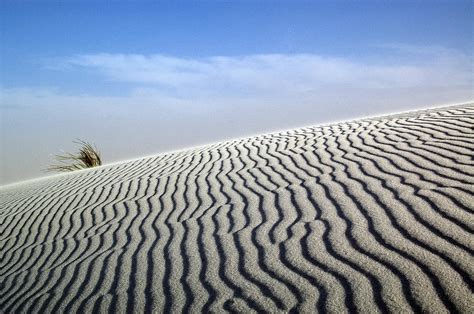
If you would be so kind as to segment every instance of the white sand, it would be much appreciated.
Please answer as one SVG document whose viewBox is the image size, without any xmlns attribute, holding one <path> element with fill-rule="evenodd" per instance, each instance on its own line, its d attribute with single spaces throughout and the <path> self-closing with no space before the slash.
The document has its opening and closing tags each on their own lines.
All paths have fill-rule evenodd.
<svg viewBox="0 0 474 314">
<path fill-rule="evenodd" d="M 7 312 L 182 312 L 214 311 L 323 312 L 474 312 L 473 284 L 474 270 L 474 104 L 459 106 L 294 130 L 227 142 L 4 187 L 0 189 L 0 310 Z"/>
</svg>

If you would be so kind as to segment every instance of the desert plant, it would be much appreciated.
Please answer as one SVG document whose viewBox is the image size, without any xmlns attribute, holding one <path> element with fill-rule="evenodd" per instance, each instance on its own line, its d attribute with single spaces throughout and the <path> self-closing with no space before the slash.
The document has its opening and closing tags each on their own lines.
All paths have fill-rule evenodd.
<svg viewBox="0 0 474 314">
<path fill-rule="evenodd" d="M 102 162 L 100 154 L 96 147 L 87 142 L 78 139 L 73 142 L 82 146 L 77 154 L 67 153 L 63 155 L 54 155 L 59 164 L 53 165 L 44 170 L 48 171 L 52 171 L 65 172 L 78 170 L 97 166 L 101 166 Z"/>
</svg>

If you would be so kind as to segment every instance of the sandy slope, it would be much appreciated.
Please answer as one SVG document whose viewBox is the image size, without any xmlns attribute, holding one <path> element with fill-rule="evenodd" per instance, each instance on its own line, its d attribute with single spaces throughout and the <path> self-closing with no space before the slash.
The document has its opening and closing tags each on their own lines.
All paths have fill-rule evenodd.
<svg viewBox="0 0 474 314">
<path fill-rule="evenodd" d="M 396 312 L 424 311 L 433 312 L 473 312 L 474 240 L 474 107 L 467 105 L 295 130 L 226 142 L 182 152 L 162 155 L 0 189 L 0 309 L 6 312 L 109 311 L 113 312 L 172 311 L 260 311 L 283 312 L 294 310 L 305 312 L 323 311 Z"/>
</svg>

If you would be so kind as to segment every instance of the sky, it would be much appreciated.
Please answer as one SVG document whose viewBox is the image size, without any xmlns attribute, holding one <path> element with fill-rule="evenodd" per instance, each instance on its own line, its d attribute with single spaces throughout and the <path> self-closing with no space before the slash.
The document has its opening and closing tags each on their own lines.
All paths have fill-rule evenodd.
<svg viewBox="0 0 474 314">
<path fill-rule="evenodd" d="M 402 111 L 473 101 L 474 1 L 173 1 L 3 1 L 0 5 L 0 185 L 46 175 L 42 170 L 54 162 L 54 154 L 78 149 L 72 141 L 78 138 L 94 143 L 100 150 L 106 163 L 128 159 L 230 139 L 292 128 Z"/>
</svg>

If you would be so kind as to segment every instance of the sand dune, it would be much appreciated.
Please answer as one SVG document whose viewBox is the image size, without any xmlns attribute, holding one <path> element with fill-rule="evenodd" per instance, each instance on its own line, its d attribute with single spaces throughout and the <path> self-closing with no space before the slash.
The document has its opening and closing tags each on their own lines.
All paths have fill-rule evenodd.
<svg viewBox="0 0 474 314">
<path fill-rule="evenodd" d="M 0 309 L 6 312 L 152 312 L 212 311 L 323 312 L 474 312 L 473 284 L 474 268 L 474 104 L 458 106 L 300 129 L 225 142 L 207 146 L 4 187 L 0 191 Z"/>
</svg>

